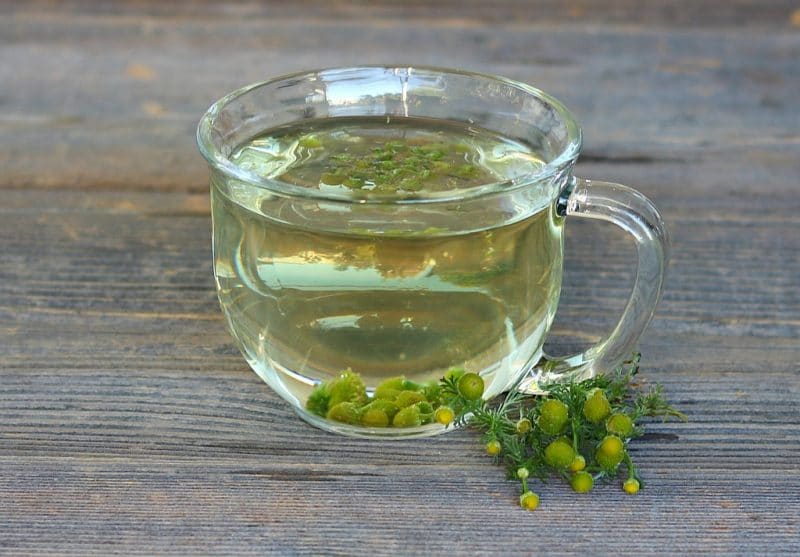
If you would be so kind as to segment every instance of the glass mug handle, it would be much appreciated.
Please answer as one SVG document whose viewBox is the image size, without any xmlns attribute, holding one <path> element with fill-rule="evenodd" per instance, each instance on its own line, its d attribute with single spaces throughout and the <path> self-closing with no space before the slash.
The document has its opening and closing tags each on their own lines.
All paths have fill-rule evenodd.
<svg viewBox="0 0 800 557">
<path fill-rule="evenodd" d="M 610 335 L 582 353 L 564 358 L 553 358 L 543 355 L 542 359 L 521 382 L 518 388 L 526 392 L 541 393 L 539 386 L 554 381 L 580 380 L 614 369 L 631 355 L 639 338 L 651 320 L 662 292 L 669 255 L 669 237 L 662 218 L 655 206 L 643 195 L 635 190 L 619 184 L 577 178 L 573 178 L 558 199 L 558 211 L 561 216 L 572 215 L 611 222 L 631 234 L 635 240 L 638 257 L 638 264 L 632 292 L 618 323 Z"/>
</svg>

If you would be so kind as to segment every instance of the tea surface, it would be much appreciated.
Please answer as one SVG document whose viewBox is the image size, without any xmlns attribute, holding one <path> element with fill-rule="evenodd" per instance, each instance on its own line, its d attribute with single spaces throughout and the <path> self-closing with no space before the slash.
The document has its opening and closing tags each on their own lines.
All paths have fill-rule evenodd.
<svg viewBox="0 0 800 557">
<path fill-rule="evenodd" d="M 264 177 L 277 178 L 284 182 L 325 191 L 350 192 L 356 194 L 406 194 L 417 191 L 426 194 L 467 189 L 530 174 L 541 167 L 542 161 L 524 145 L 479 129 L 411 119 L 393 121 L 384 119 L 337 119 L 318 124 L 284 129 L 253 139 L 234 152 L 231 158 L 239 167 Z"/>
<path fill-rule="evenodd" d="M 532 204 L 522 218 L 509 218 L 508 199 L 486 200 L 479 216 L 460 212 L 458 204 L 421 203 L 398 212 L 397 207 L 300 201 L 275 196 L 263 188 L 212 178 L 215 266 L 219 297 L 230 328 L 251 366 L 285 397 L 303 404 L 313 385 L 349 367 L 361 375 L 370 389 L 388 377 L 402 375 L 418 382 L 440 378 L 451 365 L 484 374 L 489 390 L 500 390 L 527 361 L 538 354 L 553 317 L 561 283 L 561 227 L 550 203 Z M 309 188 L 386 193 L 460 191 L 534 172 L 542 161 L 522 145 L 473 128 L 446 127 L 420 121 L 395 125 L 372 119 L 284 130 L 249 141 L 230 157 L 247 171 Z"/>
</svg>

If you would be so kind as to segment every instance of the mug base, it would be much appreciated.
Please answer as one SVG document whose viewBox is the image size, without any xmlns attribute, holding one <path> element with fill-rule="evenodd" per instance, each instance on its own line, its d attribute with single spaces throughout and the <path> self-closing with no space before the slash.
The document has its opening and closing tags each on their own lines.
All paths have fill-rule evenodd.
<svg viewBox="0 0 800 557">
<path fill-rule="evenodd" d="M 429 424 L 416 427 L 393 428 L 389 427 L 369 427 L 353 425 L 332 421 L 293 406 L 294 411 L 305 421 L 315 427 L 329 432 L 356 438 L 381 439 L 405 439 L 431 437 L 457 428 L 452 425 L 446 427 L 437 423 Z"/>
</svg>

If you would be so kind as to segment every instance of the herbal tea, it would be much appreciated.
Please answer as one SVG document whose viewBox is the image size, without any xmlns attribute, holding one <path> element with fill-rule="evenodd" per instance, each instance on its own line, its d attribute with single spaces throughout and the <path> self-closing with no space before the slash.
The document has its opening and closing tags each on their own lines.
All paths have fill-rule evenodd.
<svg viewBox="0 0 800 557">
<path fill-rule="evenodd" d="M 581 145 L 580 125 L 559 101 L 533 87 L 500 77 L 418 66 L 364 66 L 302 72 L 246 86 L 213 103 L 196 129 L 198 148 L 210 167 L 215 269 L 219 298 L 229 326 L 250 366 L 308 422 L 329 431 L 361 437 L 416 437 L 438 434 L 461 409 L 476 414 L 479 404 L 508 389 L 530 393 L 553 383 L 578 381 L 616 368 L 633 349 L 652 316 L 662 289 L 669 248 L 667 233 L 658 211 L 642 194 L 618 184 L 586 180 L 572 175 Z M 636 279 L 621 318 L 610 334 L 582 353 L 550 359 L 541 350 L 557 307 L 561 280 L 564 219 L 570 215 L 613 223 L 632 235 L 637 246 Z M 457 394 L 475 401 L 466 408 L 452 401 Z M 484 388 L 462 390 L 463 383 Z"/>
<path fill-rule="evenodd" d="M 528 360 L 537 359 L 557 305 L 561 279 L 561 225 L 547 196 L 521 209 L 508 206 L 508 197 L 486 196 L 480 218 L 466 217 L 452 204 L 445 209 L 423 201 L 428 196 L 461 195 L 469 190 L 535 173 L 544 163 L 531 148 L 481 129 L 413 119 L 393 121 L 382 118 L 320 120 L 272 131 L 240 146 L 229 157 L 241 170 L 303 188 L 352 196 L 356 199 L 404 199 L 406 204 L 352 203 L 288 197 L 228 178 L 212 179 L 215 269 L 220 300 L 231 330 L 251 366 L 285 396 L 303 405 L 314 386 L 348 368 L 362 376 L 369 390 L 388 377 L 401 375 L 418 382 L 436 380 L 455 365 L 483 375 L 489 397 L 506 387 Z"/>
</svg>

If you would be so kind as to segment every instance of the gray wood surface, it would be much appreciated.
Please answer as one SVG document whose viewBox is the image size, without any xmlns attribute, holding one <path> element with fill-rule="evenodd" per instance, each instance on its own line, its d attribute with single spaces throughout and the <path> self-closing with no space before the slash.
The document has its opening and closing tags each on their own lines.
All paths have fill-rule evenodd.
<svg viewBox="0 0 800 557">
<path fill-rule="evenodd" d="M 800 554 L 800 35 L 800 3 L 787 1 L 671 2 L 314 2 L 310 3 L 152 2 L 3 2 L 0 11 L 0 554 L 354 554 L 375 555 L 548 554 Z M 642 342 L 644 379 L 663 383 L 671 399 L 691 417 L 688 423 L 655 423 L 633 450 L 649 485 L 636 497 L 625 496 L 615 485 L 600 486 L 591 496 L 576 496 L 560 484 L 543 485 L 541 509 L 527 514 L 516 505 L 517 489 L 482 453 L 476 435 L 461 431 L 430 440 L 375 442 L 339 438 L 304 425 L 249 369 L 229 340 L 214 295 L 210 257 L 210 226 L 205 166 L 194 147 L 194 124 L 211 101 L 240 85 L 297 69 L 395 60 L 489 71 L 532 83 L 562 99 L 583 122 L 587 144 L 577 174 L 636 186 L 661 207 L 673 237 L 673 260 L 664 301 Z M 630 289 L 632 247 L 623 236 L 601 224 L 569 223 L 564 294 L 549 349 L 562 354 L 587 345 L 611 327 Z"/>
</svg>

